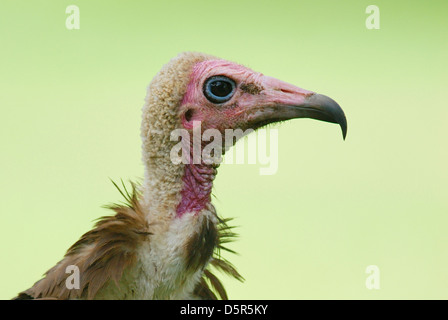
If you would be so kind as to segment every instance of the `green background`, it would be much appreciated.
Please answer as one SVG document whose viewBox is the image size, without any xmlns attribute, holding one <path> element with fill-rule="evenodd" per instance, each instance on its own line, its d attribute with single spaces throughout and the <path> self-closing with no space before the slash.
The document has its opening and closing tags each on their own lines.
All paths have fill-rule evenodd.
<svg viewBox="0 0 448 320">
<path fill-rule="evenodd" d="M 102 205 L 122 200 L 109 179 L 135 179 L 142 176 L 139 128 L 146 87 L 155 73 L 171 58 L 181 51 L 201 51 L 244 64 L 257 71 L 334 98 L 345 110 L 349 126 L 347 140 L 343 141 L 338 126 L 312 120 L 298 119 L 279 125 L 279 168 L 276 175 L 259 176 L 259 165 L 222 165 L 214 187 L 214 202 L 221 216 L 234 217 L 240 237 L 232 246 L 240 255 L 228 256 L 247 280 L 242 284 L 223 276 L 230 297 L 237 299 L 407 299 L 448 298 L 448 194 L 447 61 L 448 1 L 440 1 L 260 1 L 89 1 L 85 0 L 35 1 L 2 0 L 0 4 L 0 153 L 1 234 L 0 298 L 8 299 L 29 286 L 60 259 L 67 248 L 92 226 L 94 219 L 109 213 Z M 366 6 L 376 4 L 381 12 L 381 30 L 369 30 L 365 28 Z M 80 7 L 81 30 L 67 30 L 65 8 L 73 3 Z M 380 290 L 368 290 L 365 285 L 367 265 L 377 265 L 380 270 Z"/>
</svg>

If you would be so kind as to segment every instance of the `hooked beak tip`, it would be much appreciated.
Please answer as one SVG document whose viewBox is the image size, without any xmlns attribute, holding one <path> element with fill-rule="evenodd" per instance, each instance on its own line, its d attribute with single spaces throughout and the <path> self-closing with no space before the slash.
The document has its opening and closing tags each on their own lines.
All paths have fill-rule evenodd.
<svg viewBox="0 0 448 320">
<path fill-rule="evenodd" d="M 303 106 L 312 110 L 312 118 L 328 122 L 335 123 L 339 124 L 341 128 L 344 141 L 346 139 L 347 131 L 347 121 L 344 112 L 337 102 L 327 96 L 320 94 L 312 94 L 306 98 L 305 102 Z"/>
</svg>

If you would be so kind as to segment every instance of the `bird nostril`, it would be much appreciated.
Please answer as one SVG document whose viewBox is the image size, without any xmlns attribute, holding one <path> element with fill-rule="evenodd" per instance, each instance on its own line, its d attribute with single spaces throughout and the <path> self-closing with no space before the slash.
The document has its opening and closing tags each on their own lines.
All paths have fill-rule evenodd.
<svg viewBox="0 0 448 320">
<path fill-rule="evenodd" d="M 295 93 L 293 91 L 281 88 L 280 87 L 280 91 L 284 93 L 290 93 L 288 94 Z"/>
<path fill-rule="evenodd" d="M 192 109 L 188 109 L 185 113 L 185 120 L 188 122 L 190 122 L 192 118 L 194 113 Z"/>
</svg>

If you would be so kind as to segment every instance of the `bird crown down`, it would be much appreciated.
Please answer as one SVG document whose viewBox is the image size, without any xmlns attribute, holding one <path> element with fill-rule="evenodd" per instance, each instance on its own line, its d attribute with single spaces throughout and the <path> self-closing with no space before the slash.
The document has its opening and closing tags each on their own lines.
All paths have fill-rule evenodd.
<svg viewBox="0 0 448 320">
<path fill-rule="evenodd" d="M 217 165 L 203 160 L 195 163 L 173 162 L 171 152 L 177 143 L 171 137 L 173 131 L 181 129 L 192 135 L 199 122 L 202 130 L 213 129 L 222 133 L 227 129 L 256 129 L 268 124 L 295 118 L 311 118 L 339 124 L 345 139 L 347 128 L 345 115 L 337 103 L 328 97 L 306 90 L 254 71 L 241 65 L 201 53 L 188 52 L 180 54 L 163 67 L 150 83 L 142 112 L 141 134 L 142 142 L 142 157 L 145 168 L 144 182 L 129 192 L 125 187 L 121 190 L 127 204 L 108 206 L 115 214 L 98 219 L 95 226 L 70 247 L 63 258 L 29 289 L 20 293 L 15 299 L 227 299 L 227 293 L 218 278 L 210 271 L 211 267 L 239 279 L 243 279 L 231 263 L 219 256 L 220 250 L 229 250 L 225 246 L 235 235 L 225 219 L 219 218 L 211 201 L 212 184 L 216 174 Z M 68 286 L 68 279 L 74 269 L 79 271 L 78 285 Z"/>
</svg>

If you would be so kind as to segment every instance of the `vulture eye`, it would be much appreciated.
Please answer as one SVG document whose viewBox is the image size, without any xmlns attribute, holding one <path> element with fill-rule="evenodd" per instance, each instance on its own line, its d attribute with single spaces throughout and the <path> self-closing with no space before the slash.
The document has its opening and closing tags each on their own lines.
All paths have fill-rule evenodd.
<svg viewBox="0 0 448 320">
<path fill-rule="evenodd" d="M 231 79 L 224 76 L 215 76 L 208 78 L 205 82 L 203 90 L 205 97 L 210 101 L 214 103 L 222 103 L 228 101 L 234 95 L 236 86 L 235 82 Z"/>
</svg>

